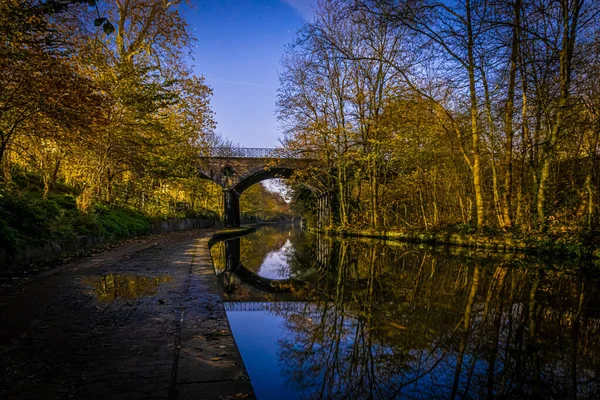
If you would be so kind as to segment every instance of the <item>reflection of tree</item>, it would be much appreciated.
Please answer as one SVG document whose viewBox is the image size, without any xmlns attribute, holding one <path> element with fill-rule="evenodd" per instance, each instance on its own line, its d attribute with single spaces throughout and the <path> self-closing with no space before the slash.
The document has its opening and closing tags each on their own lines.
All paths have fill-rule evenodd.
<svg viewBox="0 0 600 400">
<path fill-rule="evenodd" d="M 499 398 L 532 397 L 565 398 L 596 398 L 600 393 L 600 357 L 599 337 L 600 321 L 590 308 L 597 294 L 589 283 L 585 285 L 576 278 L 557 271 L 542 272 L 538 269 L 509 269 L 503 266 L 461 260 L 427 252 L 388 247 L 382 244 L 343 240 L 337 242 L 328 274 L 317 287 L 327 295 L 327 299 L 307 306 L 303 311 L 283 312 L 287 328 L 293 333 L 281 340 L 280 363 L 289 383 L 309 398 L 391 398 L 398 397 L 421 398 Z"/>
<path fill-rule="evenodd" d="M 390 246 L 378 241 L 332 239 L 298 233 L 290 234 L 284 227 L 269 227 L 240 240 L 242 260 L 256 259 L 257 269 L 264 256 L 290 239 L 294 246 L 284 255 L 290 269 L 294 274 L 311 268 L 319 270 L 319 279 L 294 293 L 294 300 L 316 301 L 301 308 L 272 310 L 284 317 L 290 334 L 281 339 L 279 355 L 283 373 L 290 384 L 309 398 L 511 398 L 534 397 L 561 398 L 596 398 L 600 393 L 599 373 L 600 369 L 600 315 L 595 307 L 598 295 L 596 282 L 575 277 L 559 271 L 539 269 L 532 260 L 527 260 L 527 268 L 512 267 L 485 259 L 455 257 L 407 246 Z M 224 248 L 213 250 L 213 258 L 217 252 L 225 260 Z"/>
<path fill-rule="evenodd" d="M 99 300 L 108 302 L 118 299 L 135 299 L 144 296 L 151 296 L 157 293 L 159 285 L 172 279 L 170 276 L 153 277 L 130 275 L 107 274 L 99 277 L 88 277 L 84 278 L 84 284 L 88 285 L 94 288 L 94 292 Z"/>
<path fill-rule="evenodd" d="M 256 272 L 260 269 L 265 258 L 268 254 L 279 250 L 284 246 L 287 240 L 294 236 L 303 234 L 293 225 L 274 225 L 272 226 L 264 226 L 249 235 L 242 237 L 240 245 L 241 260 L 245 267 L 251 271 Z"/>
</svg>

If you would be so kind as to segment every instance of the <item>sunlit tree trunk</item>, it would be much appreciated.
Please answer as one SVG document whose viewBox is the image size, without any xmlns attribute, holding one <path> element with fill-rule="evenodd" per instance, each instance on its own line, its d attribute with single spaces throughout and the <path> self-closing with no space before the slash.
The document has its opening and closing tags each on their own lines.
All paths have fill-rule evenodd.
<svg viewBox="0 0 600 400">
<path fill-rule="evenodd" d="M 473 182 L 475 193 L 475 198 L 477 217 L 477 224 L 478 230 L 482 228 L 485 222 L 485 216 L 483 191 L 481 165 L 480 144 L 480 138 L 478 122 L 478 108 L 475 69 L 474 46 L 474 37 L 472 19 L 472 8 L 470 0 L 466 0 L 465 4 L 466 12 L 467 42 L 467 53 L 468 57 L 467 66 L 469 81 L 470 103 L 470 114 L 473 160 Z"/>
<path fill-rule="evenodd" d="M 562 24 L 561 26 L 562 34 L 559 53 L 559 70 L 560 96 L 558 100 L 556 114 L 552 122 L 553 124 L 550 131 L 550 135 L 544 147 L 544 157 L 541 163 L 541 169 L 537 197 L 537 210 L 538 222 L 541 226 L 545 226 L 546 222 L 546 207 L 551 168 L 554 161 L 557 142 L 568 114 L 568 110 L 571 86 L 572 60 L 578 26 L 579 13 L 584 0 L 561 0 L 560 4 L 562 15 Z"/>
<path fill-rule="evenodd" d="M 496 127 L 494 121 L 492 109 L 492 102 L 490 96 L 488 83 L 486 75 L 485 68 L 482 66 L 481 70 L 482 84 L 484 88 L 485 107 L 489 128 L 490 142 L 490 154 L 492 174 L 493 197 L 494 201 L 494 208 L 498 221 L 499 226 L 503 227 L 505 224 L 501 201 L 500 191 L 499 187 L 498 170 L 496 158 Z"/>
<path fill-rule="evenodd" d="M 516 0 L 513 7 L 514 11 L 514 26 L 512 30 L 512 34 L 511 49 L 509 65 L 509 77 L 507 95 L 507 101 L 505 107 L 505 137 L 506 142 L 505 146 L 504 173 L 505 173 L 503 199 L 503 217 L 505 227 L 511 227 L 513 218 L 512 212 L 513 196 L 513 145 L 514 131 L 513 127 L 515 91 L 518 55 L 518 50 L 519 32 L 520 26 L 521 0 Z"/>
</svg>

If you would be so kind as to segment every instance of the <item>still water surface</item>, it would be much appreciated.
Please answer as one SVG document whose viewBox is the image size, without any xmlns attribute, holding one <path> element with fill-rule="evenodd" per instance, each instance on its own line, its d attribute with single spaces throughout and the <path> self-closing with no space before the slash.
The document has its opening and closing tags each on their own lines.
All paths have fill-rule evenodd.
<svg viewBox="0 0 600 400">
<path fill-rule="evenodd" d="M 216 273 L 222 283 L 227 312 L 234 336 L 259 399 L 393 399 L 499 398 L 600 399 L 600 283 L 596 278 L 558 270 L 566 261 L 540 260 L 520 255 L 474 252 L 454 248 L 444 249 L 360 239 L 335 239 L 307 233 L 292 225 L 262 227 L 249 235 L 215 244 L 211 250 Z"/>
</svg>

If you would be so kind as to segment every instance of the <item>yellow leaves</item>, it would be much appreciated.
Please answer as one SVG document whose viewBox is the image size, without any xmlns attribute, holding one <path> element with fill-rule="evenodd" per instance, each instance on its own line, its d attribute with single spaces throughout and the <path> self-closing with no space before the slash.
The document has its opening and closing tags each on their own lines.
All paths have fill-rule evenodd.
<svg viewBox="0 0 600 400">
<path fill-rule="evenodd" d="M 388 325 L 397 329 L 403 330 L 407 330 L 408 328 L 406 326 L 400 325 L 396 323 L 392 322 L 388 322 Z"/>
</svg>

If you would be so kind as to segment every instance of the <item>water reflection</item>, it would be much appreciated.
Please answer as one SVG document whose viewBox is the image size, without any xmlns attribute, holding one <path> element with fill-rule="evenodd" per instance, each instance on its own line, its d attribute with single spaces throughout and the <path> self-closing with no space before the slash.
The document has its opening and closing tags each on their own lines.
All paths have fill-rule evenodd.
<svg viewBox="0 0 600 400">
<path fill-rule="evenodd" d="M 83 283 L 92 287 L 95 294 L 99 301 L 106 302 L 110 302 L 119 299 L 130 300 L 145 296 L 151 296 L 156 295 L 160 284 L 170 281 L 172 277 L 168 276 L 152 277 L 132 275 L 110 274 L 94 277 L 83 277 Z"/>
<path fill-rule="evenodd" d="M 220 279 L 226 291 L 226 296 L 245 289 L 242 284 L 246 283 L 250 286 L 269 293 L 296 292 L 302 290 L 307 282 L 318 280 L 323 274 L 328 263 L 324 253 L 314 252 L 312 240 L 306 240 L 306 235 L 295 225 L 276 225 L 262 227 L 251 235 L 216 243 L 211 249 L 216 274 Z"/>
<path fill-rule="evenodd" d="M 391 246 L 377 241 L 325 239 L 299 233 L 291 239 L 294 254 L 288 254 L 288 268 L 296 274 L 305 269 L 314 270 L 316 249 L 327 244 L 328 265 L 320 270 L 319 279 L 312 281 L 290 302 L 278 303 L 279 298 L 272 296 L 265 303 L 228 303 L 227 308 L 233 331 L 259 398 L 349 398 L 416 398 L 600 398 L 600 316 L 597 280 L 546 268 L 534 259 L 511 261 L 495 255 L 480 257 L 451 255 L 405 245 Z M 240 257 L 258 246 L 252 246 L 253 235 L 248 235 Z"/>
<path fill-rule="evenodd" d="M 294 273 L 289 267 L 288 259 L 290 255 L 294 254 L 294 248 L 289 238 L 279 250 L 268 253 L 263 260 L 260 267 L 256 273 L 258 275 L 270 279 L 285 279 L 294 277 Z"/>
</svg>

